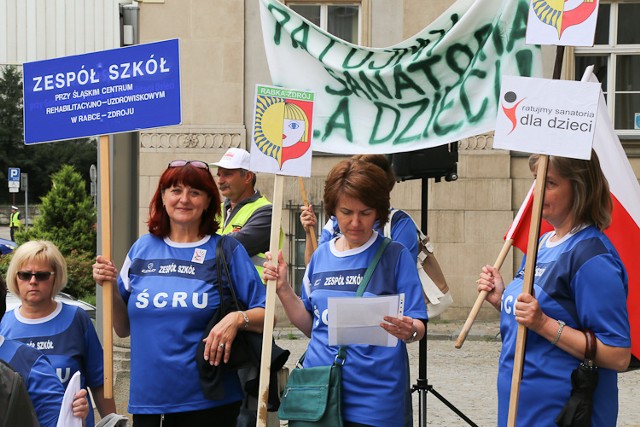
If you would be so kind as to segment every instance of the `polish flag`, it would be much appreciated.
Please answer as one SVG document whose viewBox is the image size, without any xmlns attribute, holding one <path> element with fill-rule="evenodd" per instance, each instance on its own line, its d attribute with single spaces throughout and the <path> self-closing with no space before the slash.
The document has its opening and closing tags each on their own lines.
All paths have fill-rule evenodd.
<svg viewBox="0 0 640 427">
<path fill-rule="evenodd" d="M 608 181 L 613 201 L 612 223 L 604 232 L 616 248 L 625 266 L 628 276 L 628 292 L 627 305 L 631 330 L 632 354 L 640 360 L 640 264 L 637 255 L 640 244 L 640 186 L 611 122 L 603 94 L 601 92 L 598 109 L 593 148 L 597 154 L 604 174 Z M 509 230 L 504 239 L 513 239 L 513 245 L 526 253 L 533 200 L 533 184 Z M 594 66 L 589 66 L 585 72 L 582 81 L 599 82 L 592 72 Z M 540 233 L 542 234 L 553 229 L 546 221 L 542 220 Z"/>
</svg>

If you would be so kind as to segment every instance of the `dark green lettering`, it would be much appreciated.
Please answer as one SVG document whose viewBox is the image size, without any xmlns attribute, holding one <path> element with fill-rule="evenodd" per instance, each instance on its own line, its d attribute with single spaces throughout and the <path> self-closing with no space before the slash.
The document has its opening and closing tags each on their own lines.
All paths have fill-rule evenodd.
<svg viewBox="0 0 640 427">
<path fill-rule="evenodd" d="M 526 27 L 529 9 L 529 5 L 527 1 L 519 1 L 516 7 L 516 12 L 513 21 L 511 25 L 511 30 L 508 38 L 507 47 L 507 51 L 511 52 L 514 47 L 515 43 L 522 39 L 526 37 Z"/>
<path fill-rule="evenodd" d="M 424 95 L 425 91 L 411 79 L 407 73 L 403 72 L 401 66 L 395 66 L 393 72 L 394 81 L 395 87 L 395 93 L 394 95 L 396 99 L 402 99 L 401 91 L 407 89 L 412 89 L 420 95 Z"/>
<path fill-rule="evenodd" d="M 324 135 L 322 137 L 322 141 L 326 141 L 336 129 L 344 129 L 345 137 L 349 142 L 353 142 L 353 136 L 350 122 L 350 118 L 348 104 L 348 97 L 343 97 L 340 101 L 336 109 L 327 122 Z"/>
<path fill-rule="evenodd" d="M 378 102 L 374 102 L 375 107 L 376 105 L 377 112 L 369 142 L 370 145 L 380 144 L 389 141 L 394 135 L 399 123 L 400 117 L 400 111 L 393 106 Z M 394 116 L 394 122 L 392 127 L 387 135 L 380 138 L 376 138 L 380 124 L 384 113 L 384 109 L 390 110 Z"/>
<path fill-rule="evenodd" d="M 440 82 L 435 76 L 432 71 L 432 67 L 439 62 L 443 58 L 439 55 L 434 55 L 436 56 L 419 61 L 414 62 L 407 67 L 408 72 L 414 72 L 418 70 L 423 71 L 426 78 L 431 84 L 435 90 L 440 90 Z"/>
<path fill-rule="evenodd" d="M 384 81 L 380 75 L 380 71 L 376 70 L 372 77 L 374 77 L 378 84 L 374 83 L 370 78 L 364 71 L 360 71 L 359 74 L 360 79 L 370 94 L 374 99 L 379 99 L 376 91 L 386 98 L 390 99 L 392 96 Z"/>
<path fill-rule="evenodd" d="M 456 87 L 454 86 L 445 88 L 445 93 L 441 101 L 438 106 L 438 111 L 434 119 L 433 129 L 435 134 L 439 136 L 442 136 L 460 128 L 463 123 L 461 122 L 456 123 L 445 126 L 441 126 L 438 121 L 441 114 L 448 110 L 452 108 L 454 104 L 453 100 L 445 103 L 447 97 L 452 91 Z"/>
<path fill-rule="evenodd" d="M 394 64 L 393 65 L 393 66 L 397 65 L 397 64 L 408 51 L 407 49 L 396 49 L 390 57 L 388 61 L 384 64 L 380 66 L 376 66 L 373 62 L 368 63 L 368 68 L 374 70 L 383 69 L 389 67 L 394 60 L 395 59 L 396 59 Z"/>
<path fill-rule="evenodd" d="M 445 56 L 445 61 L 451 70 L 455 72 L 458 76 L 462 76 L 471 63 L 473 59 L 473 54 L 468 46 L 458 43 L 453 43 L 447 50 Z M 467 57 L 467 63 L 462 66 L 458 64 L 458 60 L 459 54 Z"/>
<path fill-rule="evenodd" d="M 428 98 L 424 98 L 410 103 L 399 104 L 399 108 L 406 109 L 411 108 L 418 105 L 418 108 L 411 118 L 409 120 L 404 128 L 398 135 L 394 141 L 394 145 L 396 144 L 400 144 L 418 140 L 422 137 L 420 132 L 411 136 L 406 137 L 404 136 L 413 126 L 417 120 L 424 112 L 428 108 L 430 101 Z"/>
<path fill-rule="evenodd" d="M 519 74 L 522 76 L 531 76 L 533 71 L 533 65 L 534 57 L 533 53 L 531 49 L 541 50 L 539 46 L 533 46 L 529 49 L 526 49 L 516 52 L 516 61 L 518 68 Z"/>
<path fill-rule="evenodd" d="M 460 87 L 460 101 L 465 111 L 466 116 L 470 123 L 475 123 L 479 121 L 484 115 L 487 108 L 488 103 L 488 99 L 486 97 L 482 99 L 482 104 L 478 112 L 475 114 L 472 113 L 470 100 L 465 89 L 465 84 L 469 81 L 471 77 L 477 77 L 481 79 L 486 78 L 487 74 L 485 71 L 479 70 L 471 70 L 467 78 L 465 78 Z M 483 82 L 480 82 L 479 85 L 483 85 Z"/>
<path fill-rule="evenodd" d="M 365 57 L 366 58 L 363 58 L 359 64 L 355 64 L 353 65 L 349 64 L 350 59 L 356 54 L 362 52 L 362 49 L 352 48 L 351 49 L 343 62 L 342 67 L 345 69 L 350 69 L 362 67 L 371 57 L 373 55 L 373 51 L 369 51 Z"/>
<path fill-rule="evenodd" d="M 282 33 L 282 28 L 290 19 L 290 15 L 280 8 L 273 5 L 269 5 L 268 8 L 269 12 L 273 15 L 276 21 L 274 37 L 274 45 L 280 45 Z"/>
<path fill-rule="evenodd" d="M 300 26 L 291 31 L 291 35 L 292 47 L 297 48 L 299 47 L 303 49 L 308 52 L 308 44 L 309 32 L 310 28 L 308 24 L 303 21 Z"/>
<path fill-rule="evenodd" d="M 325 67 L 325 71 L 338 82 L 343 86 L 343 89 L 334 89 L 329 86 L 325 86 L 325 90 L 329 95 L 346 96 L 350 95 L 351 91 L 348 86 L 345 80 L 344 80 L 334 72 L 331 68 Z"/>
</svg>

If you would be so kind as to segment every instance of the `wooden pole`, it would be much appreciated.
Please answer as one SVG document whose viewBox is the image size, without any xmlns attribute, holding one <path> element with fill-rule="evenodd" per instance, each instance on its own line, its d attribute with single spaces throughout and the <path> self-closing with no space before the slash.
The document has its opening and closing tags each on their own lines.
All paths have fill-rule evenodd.
<svg viewBox="0 0 640 427">
<path fill-rule="evenodd" d="M 540 155 L 538 160 L 531 219 L 528 240 L 526 260 L 522 293 L 525 294 L 532 294 L 536 263 L 541 220 L 541 217 L 549 158 L 549 155 Z M 516 427 L 516 419 L 518 406 L 519 394 L 524 362 L 525 351 L 527 332 L 527 328 L 519 323 L 517 333 L 512 378 L 507 427 Z"/>
<path fill-rule="evenodd" d="M 263 338 L 259 384 L 257 420 L 256 427 L 266 427 L 268 414 L 267 412 L 271 363 L 272 343 L 275 314 L 276 280 L 269 280 L 266 285 L 266 297 Z M 270 246 L 270 252 L 272 256 L 271 263 L 277 266 L 281 223 L 284 178 L 280 175 L 275 175 L 274 186 L 273 206 L 271 227 Z"/>
<path fill-rule="evenodd" d="M 455 344 L 455 348 L 460 349 L 462 346 L 471 328 L 488 293 L 487 291 L 481 291 L 478 296 L 464 324 Z M 513 243 L 513 239 L 506 239 L 493 267 L 498 270 L 500 269 Z"/>
<path fill-rule="evenodd" d="M 309 205 L 302 177 L 298 177 L 299 186 L 304 205 L 306 207 L 310 206 Z M 317 241 L 314 227 L 310 226 L 310 232 L 313 250 L 315 251 L 317 248 Z"/>
<path fill-rule="evenodd" d="M 527 250 L 527 261 L 525 265 L 525 269 L 523 287 L 522 293 L 532 294 L 536 262 L 542 209 L 549 159 L 549 155 L 540 155 L 538 162 L 536 174 L 536 182 L 534 190 L 534 196 Z M 526 341 L 527 328 L 519 324 L 517 333 L 514 360 L 508 418 L 507 423 L 508 427 L 515 427 L 518 405 L 520 385 L 523 369 Z M 564 46 L 557 46 L 553 75 L 553 79 L 560 79 L 564 54 Z"/>
<path fill-rule="evenodd" d="M 100 178 L 100 202 L 101 245 L 100 254 L 111 261 L 112 257 L 111 231 L 110 166 L 110 144 L 108 135 L 101 135 L 99 141 L 99 146 L 100 160 L 99 164 Z M 113 285 L 111 281 L 104 281 L 102 286 L 103 324 L 103 343 L 104 365 L 104 396 L 107 400 L 113 398 L 113 329 L 112 325 L 113 301 L 112 289 Z"/>
</svg>

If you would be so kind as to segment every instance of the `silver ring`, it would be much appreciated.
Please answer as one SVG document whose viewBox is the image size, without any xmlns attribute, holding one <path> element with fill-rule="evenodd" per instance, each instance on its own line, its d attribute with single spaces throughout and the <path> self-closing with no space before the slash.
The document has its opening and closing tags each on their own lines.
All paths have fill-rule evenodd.
<svg viewBox="0 0 640 427">
<path fill-rule="evenodd" d="M 225 347 L 225 344 L 224 343 L 220 343 L 218 347 L 221 349 Z"/>
</svg>

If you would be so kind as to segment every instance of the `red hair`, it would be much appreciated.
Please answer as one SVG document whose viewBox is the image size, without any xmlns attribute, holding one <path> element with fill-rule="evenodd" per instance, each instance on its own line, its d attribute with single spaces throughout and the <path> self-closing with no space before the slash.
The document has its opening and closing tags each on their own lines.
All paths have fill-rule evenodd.
<svg viewBox="0 0 640 427">
<path fill-rule="evenodd" d="M 201 220 L 199 231 L 200 235 L 213 235 L 218 231 L 219 225 L 217 220 L 220 216 L 221 199 L 217 186 L 213 177 L 208 169 L 197 168 L 189 164 L 181 167 L 170 167 L 165 170 L 161 176 L 156 190 L 149 207 L 150 216 L 147 222 L 149 232 L 156 236 L 164 238 L 170 234 L 170 224 L 169 217 L 163 206 L 162 195 L 165 190 L 175 185 L 183 185 L 191 187 L 204 192 L 210 197 L 210 202 L 208 207 L 204 211 Z"/>
</svg>

